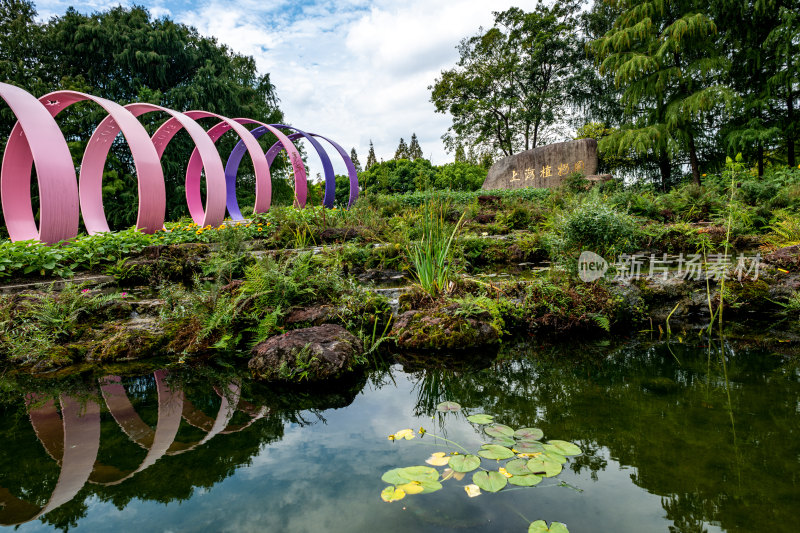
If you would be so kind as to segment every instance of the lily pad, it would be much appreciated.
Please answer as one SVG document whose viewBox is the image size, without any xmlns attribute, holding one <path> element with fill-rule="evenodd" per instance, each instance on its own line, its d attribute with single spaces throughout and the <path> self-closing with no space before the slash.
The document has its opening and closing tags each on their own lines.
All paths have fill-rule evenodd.
<svg viewBox="0 0 800 533">
<path fill-rule="evenodd" d="M 381 480 L 389 484 L 396 485 L 400 485 L 408 482 L 409 480 L 399 475 L 400 468 L 396 468 L 386 472 L 382 475 Z"/>
<path fill-rule="evenodd" d="M 546 477 L 553 477 L 559 474 L 562 470 L 562 465 L 554 461 L 547 459 L 545 455 L 545 458 L 539 457 L 528 460 L 527 468 L 532 472 L 536 474 L 542 474 Z"/>
<path fill-rule="evenodd" d="M 456 472 L 469 472 L 479 467 L 480 463 L 480 458 L 474 455 L 455 455 L 450 457 L 449 462 L 449 466 Z"/>
<path fill-rule="evenodd" d="M 560 464 L 566 463 L 567 459 L 561 454 L 548 449 L 545 449 L 544 455 L 549 459 Z"/>
<path fill-rule="evenodd" d="M 483 425 L 492 423 L 494 418 L 492 415 L 482 414 L 477 414 L 473 415 L 467 416 L 467 420 L 473 423 Z"/>
<path fill-rule="evenodd" d="M 426 494 L 440 490 L 442 487 L 441 483 L 437 481 L 424 481 L 419 483 L 422 488 L 422 494 Z"/>
<path fill-rule="evenodd" d="M 522 428 L 514 431 L 514 437 L 518 439 L 522 439 L 538 441 L 542 438 L 544 434 L 542 430 L 538 428 Z"/>
<path fill-rule="evenodd" d="M 514 476 L 522 476 L 527 475 L 532 473 L 527 467 L 528 460 L 524 459 L 515 459 L 509 462 L 504 466 L 508 472 Z"/>
<path fill-rule="evenodd" d="M 461 405 L 455 402 L 446 401 L 438 404 L 436 409 L 440 412 L 455 412 L 461 410 Z"/>
<path fill-rule="evenodd" d="M 465 475 L 463 472 L 457 472 L 450 468 L 446 468 L 442 473 L 442 477 L 441 481 L 445 481 L 452 478 L 458 481 L 462 480 Z"/>
<path fill-rule="evenodd" d="M 489 492 L 497 492 L 505 487 L 508 482 L 508 478 L 507 478 L 498 472 L 494 471 L 487 472 L 483 471 L 473 474 L 473 483 L 477 485 L 483 490 Z"/>
<path fill-rule="evenodd" d="M 561 440 L 550 440 L 547 444 L 554 447 L 553 451 L 562 455 L 579 455 L 583 452 L 578 446 L 570 442 L 565 441 Z"/>
<path fill-rule="evenodd" d="M 493 444 L 497 444 L 508 447 L 513 447 L 516 445 L 516 441 L 509 437 L 500 436 L 502 437 L 495 437 L 492 442 Z"/>
<path fill-rule="evenodd" d="M 397 488 L 405 492 L 405 494 L 410 495 L 422 493 L 424 489 L 420 483 L 416 482 L 410 482 L 398 486 Z"/>
<path fill-rule="evenodd" d="M 439 472 L 433 468 L 425 466 L 410 466 L 412 467 L 399 468 L 397 473 L 399 477 L 403 478 L 406 482 L 411 481 L 423 482 L 428 481 L 436 481 L 439 477 Z"/>
<path fill-rule="evenodd" d="M 528 487 L 536 485 L 541 482 L 543 478 L 541 476 L 533 474 L 526 475 L 515 475 L 508 479 L 508 482 L 513 485 L 525 487 Z"/>
<path fill-rule="evenodd" d="M 547 526 L 546 521 L 538 520 L 530 524 L 528 531 L 528 533 L 569 533 L 569 532 L 565 524 L 558 522 L 552 522 L 549 528 Z"/>
<path fill-rule="evenodd" d="M 515 456 L 514 452 L 510 449 L 503 446 L 492 444 L 487 444 L 482 446 L 483 449 L 478 452 L 479 456 L 489 459 L 503 460 Z"/>
<path fill-rule="evenodd" d="M 535 453 L 544 452 L 545 449 L 543 444 L 538 442 L 520 441 L 514 444 L 513 448 L 519 452 L 524 453 Z"/>
<path fill-rule="evenodd" d="M 508 426 L 500 424 L 496 424 L 484 428 L 484 432 L 489 435 L 493 437 L 510 437 L 514 435 L 514 430 Z"/>
<path fill-rule="evenodd" d="M 435 466 L 443 466 L 449 464 L 449 459 L 444 452 L 434 452 L 425 462 L 428 464 Z"/>
<path fill-rule="evenodd" d="M 406 494 L 404 490 L 397 488 L 393 486 L 387 486 L 381 493 L 381 497 L 383 501 L 387 502 L 391 502 L 399 500 L 404 498 Z"/>
</svg>

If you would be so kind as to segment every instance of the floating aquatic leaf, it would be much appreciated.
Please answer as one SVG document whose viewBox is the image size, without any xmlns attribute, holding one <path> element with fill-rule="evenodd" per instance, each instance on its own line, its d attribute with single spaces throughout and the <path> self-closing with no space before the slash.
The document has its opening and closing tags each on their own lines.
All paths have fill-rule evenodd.
<svg viewBox="0 0 800 533">
<path fill-rule="evenodd" d="M 474 455 L 457 455 L 449 457 L 449 466 L 456 472 L 469 472 L 479 467 L 480 463 L 480 458 Z"/>
<path fill-rule="evenodd" d="M 528 533 L 569 533 L 569 532 L 565 524 L 558 522 L 552 522 L 549 528 L 547 526 L 546 521 L 538 520 L 530 524 L 528 531 Z"/>
<path fill-rule="evenodd" d="M 516 445 L 516 441 L 509 437 L 500 436 L 502 437 L 495 437 L 491 443 L 496 444 L 502 445 L 508 447 L 513 447 Z"/>
<path fill-rule="evenodd" d="M 508 472 L 505 468 L 501 467 L 499 469 L 498 467 L 498 472 L 502 475 L 507 478 L 511 478 L 512 476 L 512 474 Z"/>
<path fill-rule="evenodd" d="M 567 459 L 561 454 L 548 449 L 546 449 L 544 454 L 547 458 L 560 464 L 566 463 Z"/>
<path fill-rule="evenodd" d="M 510 437 L 514 435 L 514 430 L 508 426 L 500 424 L 495 424 L 484 428 L 484 432 L 489 435 L 493 437 Z"/>
<path fill-rule="evenodd" d="M 469 484 L 464 487 L 469 497 L 472 498 L 480 495 L 481 494 L 480 489 L 477 484 Z"/>
<path fill-rule="evenodd" d="M 441 483 L 437 481 L 424 481 L 419 483 L 423 490 L 421 494 L 426 494 L 440 490 L 442 487 Z"/>
<path fill-rule="evenodd" d="M 546 456 L 532 458 L 528 461 L 527 468 L 532 472 L 536 474 L 542 474 L 546 477 L 553 477 L 559 474 L 562 470 L 562 466 L 561 464 L 546 458 Z"/>
<path fill-rule="evenodd" d="M 436 409 L 440 412 L 453 412 L 461 410 L 461 405 L 455 402 L 446 401 L 438 404 Z"/>
<path fill-rule="evenodd" d="M 482 446 L 483 449 L 478 452 L 479 456 L 489 459 L 503 460 L 514 456 L 514 452 L 510 449 L 503 446 L 491 444 L 486 444 Z"/>
<path fill-rule="evenodd" d="M 407 481 L 416 481 L 420 482 L 429 481 L 435 481 L 439 478 L 439 474 L 437 470 L 433 468 L 424 466 L 412 466 L 410 467 L 400 468 L 397 473 L 399 476 Z"/>
<path fill-rule="evenodd" d="M 578 446 L 570 442 L 565 441 L 561 440 L 550 440 L 547 444 L 554 447 L 553 451 L 562 455 L 579 455 L 583 452 Z"/>
<path fill-rule="evenodd" d="M 399 439 L 403 438 L 407 440 L 410 440 L 416 437 L 412 429 L 404 429 L 396 432 L 393 436 L 395 439 Z"/>
<path fill-rule="evenodd" d="M 398 486 L 397 488 L 405 492 L 405 494 L 410 495 L 422 493 L 424 490 L 423 486 L 418 482 L 410 482 Z"/>
<path fill-rule="evenodd" d="M 448 464 L 450 458 L 445 456 L 447 455 L 443 452 L 434 452 L 425 462 L 434 466 L 443 466 Z"/>
<path fill-rule="evenodd" d="M 491 492 L 497 492 L 505 487 L 508 482 L 507 478 L 498 472 L 492 471 L 488 472 L 483 471 L 473 474 L 473 482 L 484 491 Z"/>
<path fill-rule="evenodd" d="M 518 439 L 522 439 L 538 441 L 542 438 L 544 434 L 542 430 L 537 428 L 522 428 L 514 431 L 514 437 Z"/>
<path fill-rule="evenodd" d="M 481 414 L 476 414 L 467 417 L 467 420 L 473 423 L 483 425 L 492 423 L 493 419 L 493 415 Z"/>
<path fill-rule="evenodd" d="M 508 462 L 505 466 L 506 470 L 510 473 L 515 476 L 520 476 L 527 475 L 532 473 L 527 467 L 528 460 L 524 459 L 515 459 Z"/>
<path fill-rule="evenodd" d="M 541 482 L 543 478 L 541 476 L 532 474 L 526 475 L 515 475 L 507 480 L 510 484 L 518 486 L 527 487 L 533 486 Z"/>
<path fill-rule="evenodd" d="M 399 474 L 400 468 L 395 468 L 384 473 L 381 478 L 386 483 L 394 485 L 398 485 L 403 484 L 409 481 L 405 478 L 401 477 Z"/>
<path fill-rule="evenodd" d="M 387 486 L 381 493 L 381 498 L 386 502 L 391 502 L 399 500 L 404 498 L 406 494 L 402 489 L 398 489 L 393 486 Z"/>
<path fill-rule="evenodd" d="M 457 472 L 450 468 L 446 468 L 442 473 L 442 477 L 441 481 L 445 481 L 452 478 L 458 481 L 462 480 L 465 476 L 465 473 L 461 472 Z"/>
<path fill-rule="evenodd" d="M 538 442 L 528 441 L 520 441 L 515 443 L 513 447 L 517 452 L 524 453 L 542 453 L 545 449 L 543 444 Z"/>
</svg>

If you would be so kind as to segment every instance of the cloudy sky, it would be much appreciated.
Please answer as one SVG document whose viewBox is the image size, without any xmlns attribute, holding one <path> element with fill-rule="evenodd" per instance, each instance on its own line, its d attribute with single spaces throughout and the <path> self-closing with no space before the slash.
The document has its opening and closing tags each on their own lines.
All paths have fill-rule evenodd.
<svg viewBox="0 0 800 533">
<path fill-rule="evenodd" d="M 260 72 L 270 74 L 288 121 L 300 128 L 329 136 L 347 149 L 355 147 L 362 163 L 366 162 L 369 140 L 373 141 L 378 159 L 391 159 L 401 136 L 408 142 L 413 132 L 417 134 L 424 154 L 436 164 L 452 161 L 454 155 L 446 153 L 440 139 L 451 123 L 449 116 L 435 113 L 428 89 L 442 70 L 454 66 L 458 56 L 455 47 L 461 39 L 477 32 L 480 26 L 492 26 L 492 11 L 503 10 L 513 5 L 531 11 L 537 0 L 491 0 L 399 1 L 393 0 L 292 0 L 184 1 L 138 0 L 134 2 L 97 0 L 68 1 L 34 0 L 42 21 L 63 13 L 72 4 L 81 12 L 89 13 L 117 5 L 137 4 L 146 6 L 154 17 L 166 16 L 197 28 L 201 34 L 213 36 L 237 52 L 255 57 Z"/>
</svg>

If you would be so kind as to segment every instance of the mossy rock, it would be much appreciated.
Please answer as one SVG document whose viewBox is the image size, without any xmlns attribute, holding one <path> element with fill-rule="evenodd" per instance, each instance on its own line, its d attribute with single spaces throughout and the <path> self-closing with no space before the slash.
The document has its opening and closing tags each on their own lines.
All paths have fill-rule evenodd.
<svg viewBox="0 0 800 533">
<path fill-rule="evenodd" d="M 466 349 L 495 344 L 499 342 L 500 332 L 491 324 L 492 318 L 488 312 L 485 316 L 471 317 L 467 318 L 455 315 L 453 309 L 434 309 L 423 311 L 415 310 L 404 312 L 395 322 L 391 333 L 399 347 L 412 350 L 443 350 Z"/>
<path fill-rule="evenodd" d="M 86 355 L 86 360 L 102 362 L 131 361 L 148 358 L 158 354 L 168 341 L 166 332 L 149 324 L 129 323 L 123 323 L 105 326 L 98 334 L 99 339 L 90 346 Z"/>
</svg>

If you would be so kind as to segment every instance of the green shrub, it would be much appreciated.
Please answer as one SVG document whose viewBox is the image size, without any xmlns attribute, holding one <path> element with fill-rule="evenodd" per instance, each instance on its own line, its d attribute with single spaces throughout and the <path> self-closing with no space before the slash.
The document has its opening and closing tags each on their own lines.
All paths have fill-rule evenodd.
<svg viewBox="0 0 800 533">
<path fill-rule="evenodd" d="M 565 214 L 561 222 L 561 228 L 558 232 L 562 245 L 561 255 L 563 260 L 572 257 L 577 260 L 577 255 L 586 250 L 592 251 L 610 260 L 618 254 L 633 251 L 637 244 L 640 237 L 636 221 L 631 216 L 617 211 L 605 204 L 591 202 L 582 205 L 573 211 Z"/>
</svg>

